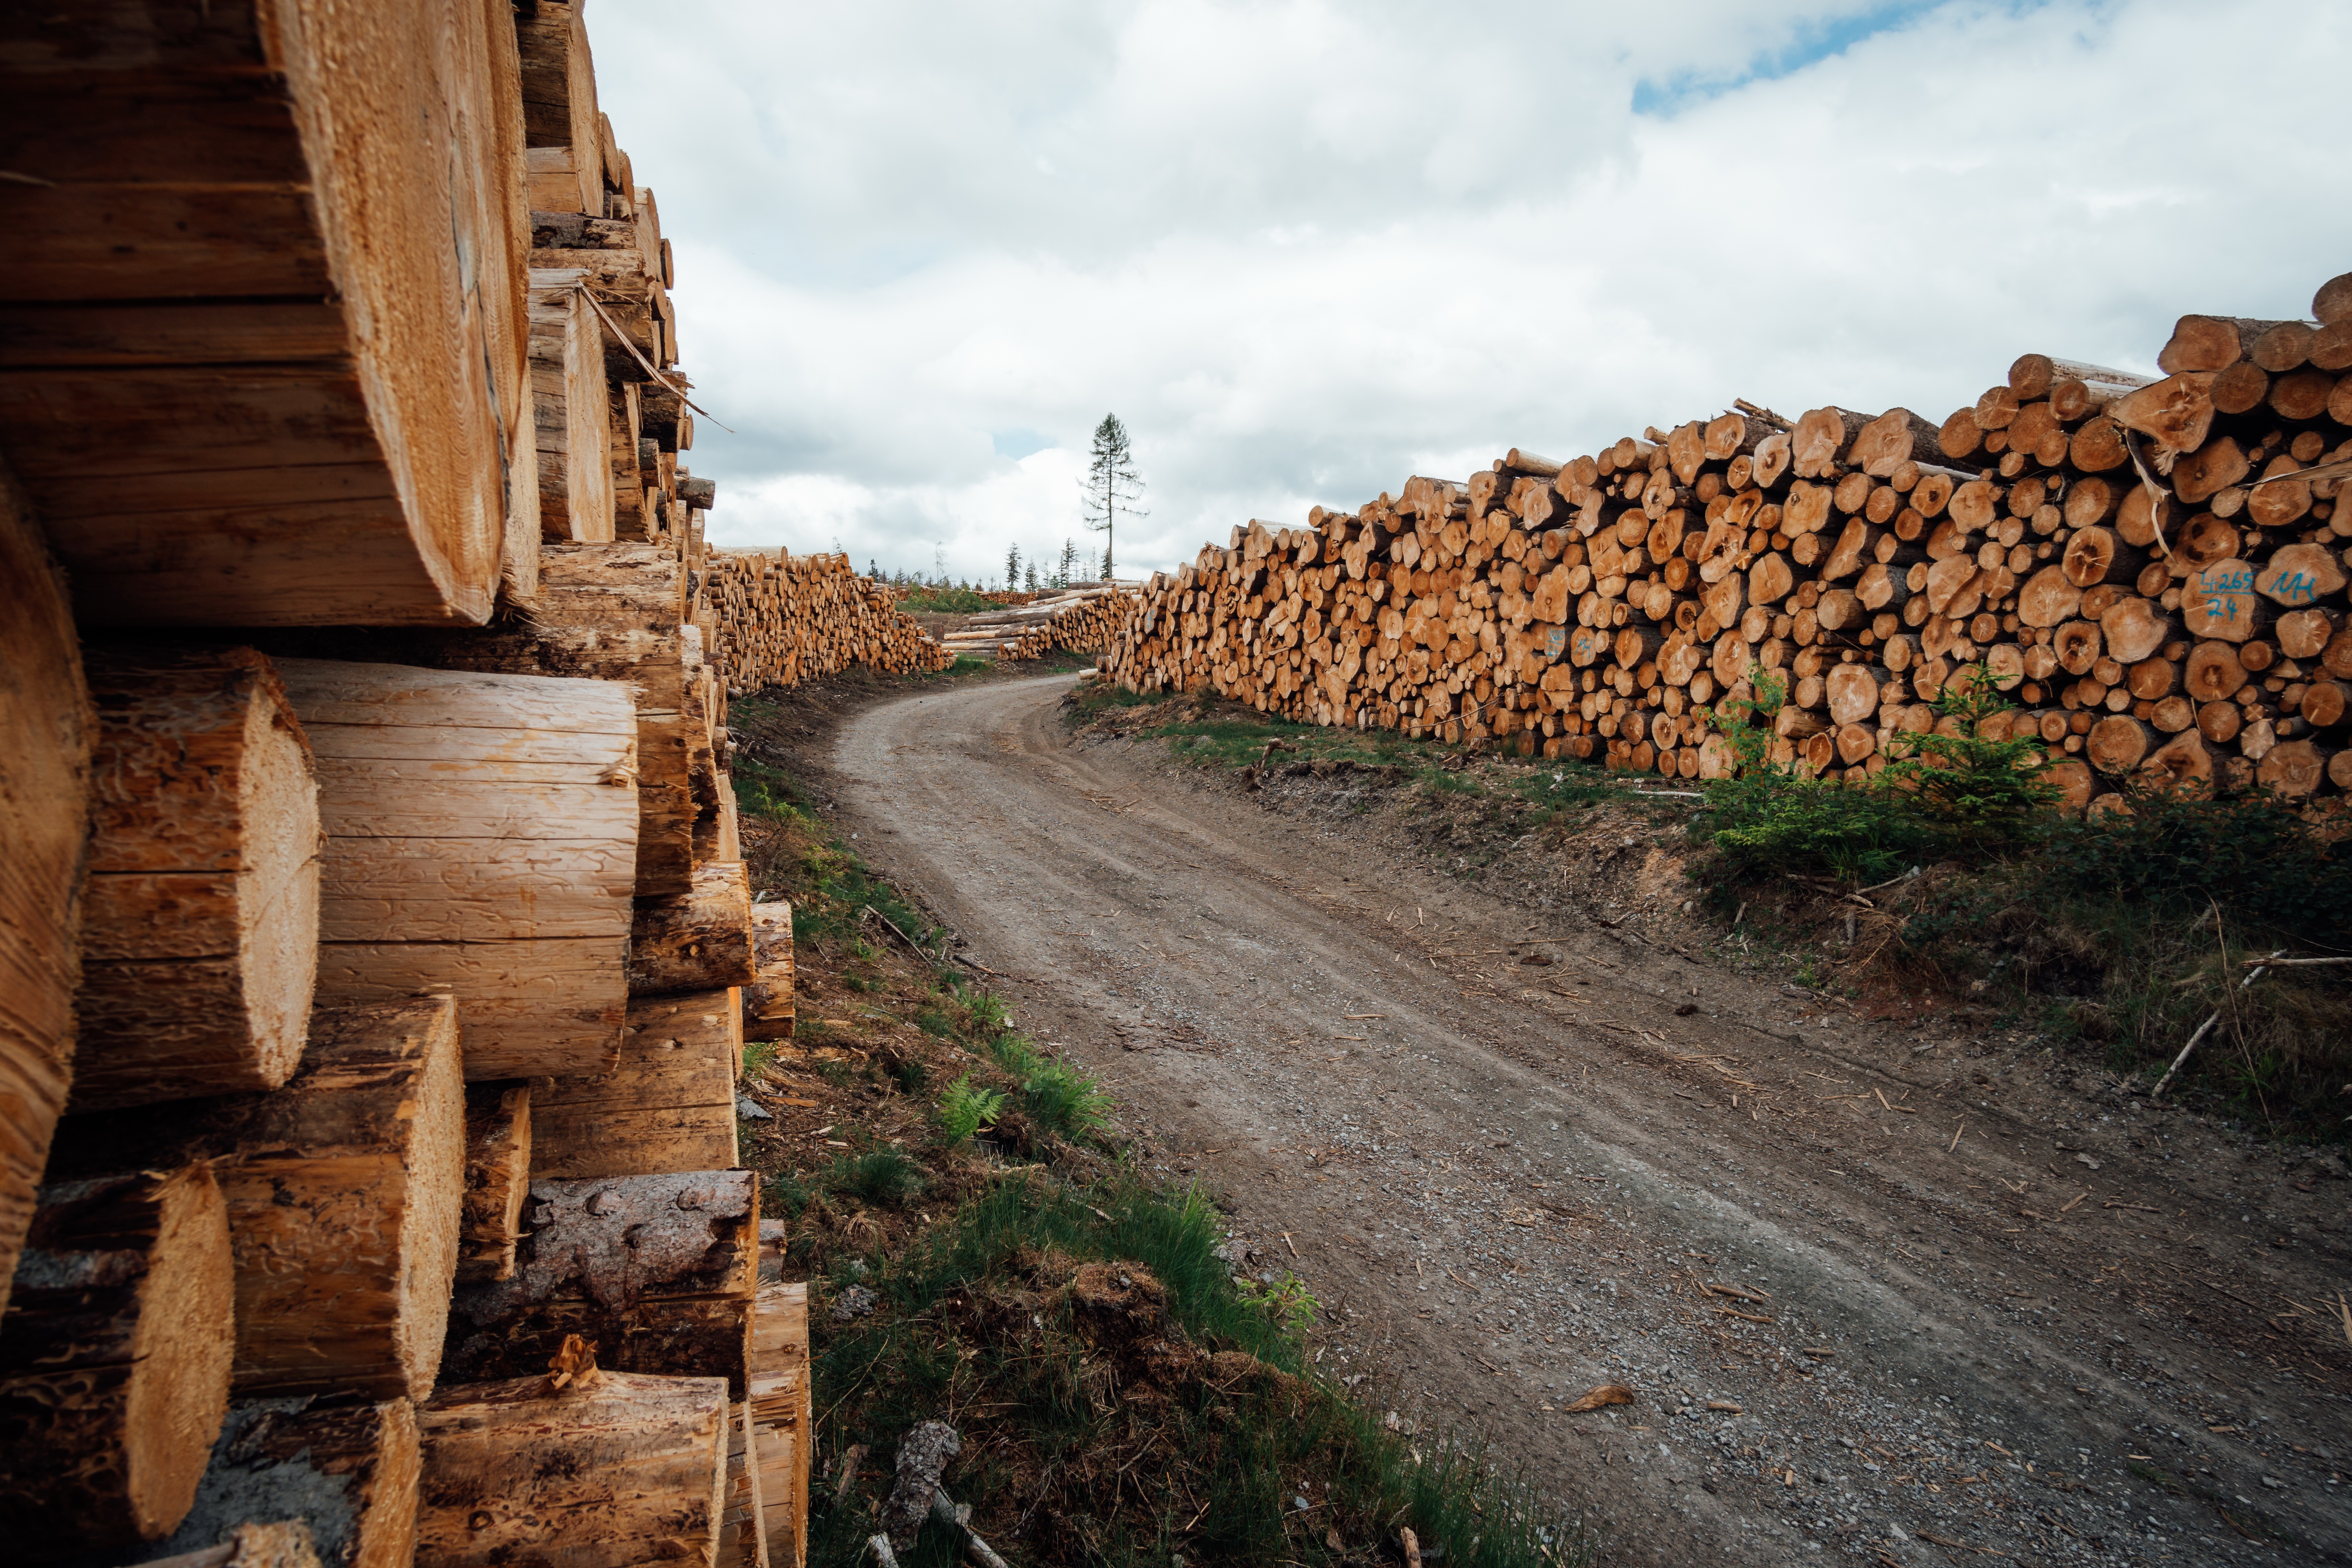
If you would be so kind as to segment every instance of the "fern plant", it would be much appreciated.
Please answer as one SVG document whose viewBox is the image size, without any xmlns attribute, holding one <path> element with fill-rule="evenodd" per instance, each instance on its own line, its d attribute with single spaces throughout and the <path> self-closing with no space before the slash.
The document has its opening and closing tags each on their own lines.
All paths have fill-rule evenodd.
<svg viewBox="0 0 2352 1568">
<path fill-rule="evenodd" d="M 1003 1093 L 972 1084 L 968 1071 L 942 1092 L 937 1107 L 949 1146 L 960 1145 L 973 1136 L 982 1127 L 992 1124 L 1001 1113 L 1006 1098 Z"/>
</svg>

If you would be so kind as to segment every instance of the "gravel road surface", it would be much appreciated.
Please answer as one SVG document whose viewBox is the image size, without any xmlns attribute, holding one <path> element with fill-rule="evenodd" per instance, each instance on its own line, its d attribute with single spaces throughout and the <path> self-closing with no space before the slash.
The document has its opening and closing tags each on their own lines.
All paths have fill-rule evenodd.
<svg viewBox="0 0 2352 1568">
<path fill-rule="evenodd" d="M 816 784 L 872 862 L 929 902 L 1005 984 L 1021 1027 L 1098 1072 L 1152 1167 L 1209 1183 L 1231 1207 L 1237 1272 L 1299 1275 L 1329 1313 L 1323 1363 L 1423 1433 L 1466 1426 L 1603 1525 L 1606 1562 L 2119 1563 L 2341 1563 L 2352 1554 L 2352 1365 L 2342 1164 L 2283 1158 L 2122 1091 L 2059 1095 L 2031 1073 L 1992 1072 L 1959 1041 L 1861 1019 L 1840 1005 L 1715 964 L 1692 931 L 1678 947 L 1565 911 L 1517 909 L 1331 826 L 1286 820 L 1139 742 L 1071 742 L 1056 713 L 1066 676 L 898 700 L 849 718 Z M 1633 1402 L 1572 1413 L 1570 1403 L 1603 1384 L 1630 1389 Z"/>
</svg>

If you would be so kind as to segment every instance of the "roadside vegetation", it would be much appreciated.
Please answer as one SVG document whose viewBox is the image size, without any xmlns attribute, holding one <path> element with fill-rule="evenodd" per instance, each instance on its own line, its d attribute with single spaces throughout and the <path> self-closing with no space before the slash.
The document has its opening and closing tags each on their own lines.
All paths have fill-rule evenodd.
<svg viewBox="0 0 2352 1568">
<path fill-rule="evenodd" d="M 972 1511 L 971 1529 L 1014 1561 L 1047 1564 L 1356 1563 L 1399 1561 L 1400 1529 L 1415 1531 L 1427 1562 L 1491 1568 L 1589 1561 L 1587 1536 L 1475 1452 L 1354 1397 L 1315 1368 L 1323 1309 L 1294 1277 L 1240 1279 L 1223 1250 L 1224 1220 L 1204 1190 L 1154 1186 L 1127 1157 L 1107 1094 L 1079 1066 L 1024 1032 L 979 965 L 956 961 L 954 941 L 831 832 L 791 776 L 760 758 L 760 731 L 778 709 L 739 700 L 731 717 L 749 742 L 734 773 L 754 889 L 793 901 L 799 1022 L 794 1039 L 747 1048 L 744 1094 L 764 1115 L 743 1122 L 744 1159 L 762 1174 L 765 1215 L 787 1222 L 786 1276 L 810 1279 L 814 1411 L 811 1562 L 845 1565 L 858 1561 L 889 1489 L 896 1446 L 916 1422 L 946 1420 L 962 1439 L 945 1487 Z M 935 1524 L 901 1562 L 944 1565 L 956 1554 Z"/>
</svg>

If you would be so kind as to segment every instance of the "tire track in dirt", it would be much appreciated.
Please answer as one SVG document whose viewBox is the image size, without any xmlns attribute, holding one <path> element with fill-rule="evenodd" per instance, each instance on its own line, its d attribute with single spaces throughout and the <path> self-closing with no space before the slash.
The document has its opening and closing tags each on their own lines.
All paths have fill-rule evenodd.
<svg viewBox="0 0 2352 1568">
<path fill-rule="evenodd" d="M 1057 677 L 897 700 L 848 720 L 833 752 L 840 809 L 878 868 L 929 900 L 1006 985 L 1023 1027 L 1101 1074 L 1156 1168 L 1212 1182 L 1232 1205 L 1239 1269 L 1296 1268 L 1329 1310 L 1326 1369 L 1365 1375 L 1412 1419 L 1465 1425 L 1608 1524 L 1612 1562 L 1944 1561 L 1969 1547 L 2031 1562 L 2343 1562 L 2352 1535 L 2345 1497 L 2347 1361 L 2319 1320 L 2347 1284 L 2340 1186 L 2239 1193 L 2242 1155 L 2185 1120 L 2128 1105 L 2001 1104 L 1944 1051 L 1567 912 L 1522 910 L 1199 784 L 1148 746 L 1073 746 L 1063 736 Z M 1603 1382 L 1630 1384 L 1635 1404 L 1570 1415 L 1569 1400 Z M 2334 1241 L 2274 1247 L 2273 1232 L 2329 1230 Z"/>
</svg>

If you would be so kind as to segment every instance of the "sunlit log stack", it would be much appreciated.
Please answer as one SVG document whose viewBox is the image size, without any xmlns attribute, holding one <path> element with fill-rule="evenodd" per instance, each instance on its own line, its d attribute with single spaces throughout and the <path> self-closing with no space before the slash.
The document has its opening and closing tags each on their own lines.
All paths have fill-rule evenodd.
<svg viewBox="0 0 2352 1568">
<path fill-rule="evenodd" d="M 1980 665 L 2018 709 L 2000 724 L 2044 741 L 2070 801 L 2088 805 L 2139 775 L 2201 789 L 2226 779 L 2302 798 L 2352 788 L 2352 631 L 2345 624 L 2351 522 L 2334 511 L 2352 437 L 2352 274 L 2321 288 L 2309 321 L 2184 317 L 2158 357 L 2162 381 L 2028 353 L 1975 405 L 1937 426 L 1901 407 L 1874 416 L 1827 406 L 1790 420 L 1749 403 L 1560 463 L 1517 448 L 1464 483 L 1418 477 L 1350 513 L 1315 509 L 1302 529 L 1251 523 L 1174 574 L 1155 577 L 1103 668 L 1137 690 L 1204 689 L 1308 723 L 1406 730 L 1684 779 L 1720 775 L 1733 755 L 1716 715 L 1778 690 L 1771 752 L 1824 776 L 1866 778 L 1906 752 L 1905 737 L 1951 723 L 1932 704 L 1957 671 Z"/>
<path fill-rule="evenodd" d="M 1139 602 L 1135 584 L 1113 583 L 1082 584 L 1049 594 L 1023 596 L 1024 601 L 997 615 L 973 617 L 940 639 L 952 652 L 977 653 L 1002 659 L 1031 659 L 1056 650 L 1090 653 L 1108 651 Z"/>
<path fill-rule="evenodd" d="M 893 591 L 853 571 L 845 555 L 725 551 L 709 554 L 704 594 L 716 626 L 714 661 L 728 693 L 740 696 L 771 686 L 791 686 L 836 673 L 856 663 L 899 675 L 943 669 L 954 657 L 898 607 Z"/>
<path fill-rule="evenodd" d="M 0 321 L 0 1511 L 15 1562 L 210 1560 L 397 1564 L 677 1557 L 741 1567 L 802 1561 L 808 1422 L 804 1297 L 757 1280 L 758 1184 L 739 1166 L 734 1114 L 749 992 L 761 1038 L 791 1030 L 790 912 L 753 903 L 736 840 L 726 683 L 711 653 L 724 618 L 703 529 L 717 487 L 686 469 L 696 411 L 678 361 L 670 247 L 596 97 L 577 5 L 392 0 L 361 8 L 229 4 L 145 16 L 130 49 L 111 12 L 44 11 L 0 57 L 12 216 L 37 241 Z M 767 655 L 794 668 L 896 656 L 888 599 L 829 557 L 806 581 L 853 615 L 775 621 Z M 659 1237 L 693 1265 L 614 1283 L 623 1232 Z"/>
</svg>

